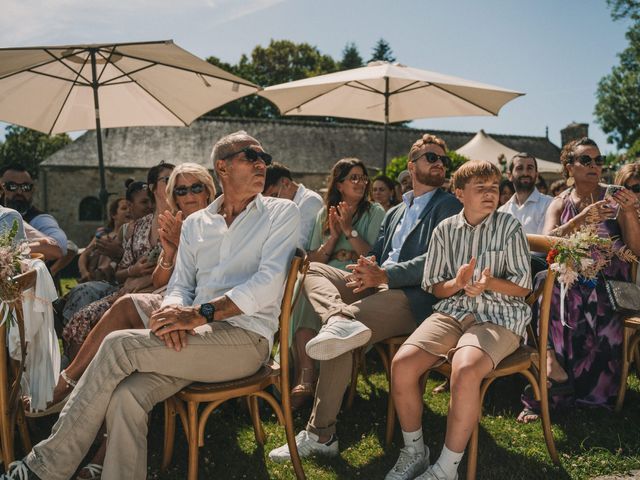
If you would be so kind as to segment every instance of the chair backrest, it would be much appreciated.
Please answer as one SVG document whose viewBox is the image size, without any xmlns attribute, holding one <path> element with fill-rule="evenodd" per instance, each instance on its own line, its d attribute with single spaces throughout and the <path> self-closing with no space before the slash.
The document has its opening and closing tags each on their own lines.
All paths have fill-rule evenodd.
<svg viewBox="0 0 640 480">
<path fill-rule="evenodd" d="M 297 248 L 295 254 L 291 262 L 285 285 L 281 308 L 279 323 L 279 331 L 278 336 L 279 340 L 280 364 L 280 383 L 281 393 L 285 392 L 289 392 L 289 370 L 290 366 L 289 359 L 289 337 L 290 323 L 293 306 L 293 300 L 295 288 L 299 273 L 304 276 L 309 263 L 303 250 Z M 298 289 L 302 289 L 302 284 L 300 284 Z"/>
<path fill-rule="evenodd" d="M 549 324 L 551 303 L 556 276 L 556 272 L 548 268 L 546 279 L 542 286 L 527 297 L 527 303 L 530 305 L 542 299 L 539 306 L 538 315 L 538 322 L 537 347 L 539 353 L 538 366 L 538 370 L 540 377 L 540 382 L 546 384 L 547 370 L 546 366 Z M 539 235 L 532 235 L 528 234 L 527 238 L 529 245 L 531 251 L 539 253 L 547 253 L 559 239 L 558 237 Z"/>
<path fill-rule="evenodd" d="M 16 404 L 20 390 L 20 384 L 26 356 L 26 347 L 22 301 L 22 293 L 30 288 L 35 287 L 37 275 L 35 269 L 14 277 L 14 281 L 17 283 L 19 294 L 17 299 L 9 304 L 15 311 L 15 322 L 19 332 L 20 343 L 21 347 L 21 360 L 16 362 L 9 358 L 6 340 L 7 340 L 7 331 L 9 319 L 0 326 L 0 414 L 4 415 L 12 406 Z"/>
</svg>

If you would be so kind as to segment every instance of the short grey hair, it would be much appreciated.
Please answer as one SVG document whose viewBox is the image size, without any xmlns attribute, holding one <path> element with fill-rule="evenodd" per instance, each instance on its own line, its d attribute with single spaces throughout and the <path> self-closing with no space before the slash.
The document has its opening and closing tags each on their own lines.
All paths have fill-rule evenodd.
<svg viewBox="0 0 640 480">
<path fill-rule="evenodd" d="M 410 172 L 408 170 L 404 170 L 399 173 L 397 179 L 399 183 L 405 176 L 410 176 Z"/>
<path fill-rule="evenodd" d="M 215 168 L 215 162 L 218 160 L 224 159 L 237 150 L 237 144 L 252 144 L 261 145 L 259 141 L 252 137 L 244 130 L 241 130 L 224 136 L 214 144 L 211 155 L 211 160 Z"/>
</svg>

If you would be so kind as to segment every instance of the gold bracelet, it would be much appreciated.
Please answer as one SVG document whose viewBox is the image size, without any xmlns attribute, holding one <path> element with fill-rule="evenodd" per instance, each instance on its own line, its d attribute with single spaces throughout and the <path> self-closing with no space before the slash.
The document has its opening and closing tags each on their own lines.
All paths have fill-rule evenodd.
<svg viewBox="0 0 640 480">
<path fill-rule="evenodd" d="M 174 267 L 174 263 L 173 262 L 168 265 L 165 265 L 164 263 L 164 259 L 163 257 L 159 263 L 159 265 L 160 267 L 165 270 L 169 270 L 173 268 Z"/>
</svg>

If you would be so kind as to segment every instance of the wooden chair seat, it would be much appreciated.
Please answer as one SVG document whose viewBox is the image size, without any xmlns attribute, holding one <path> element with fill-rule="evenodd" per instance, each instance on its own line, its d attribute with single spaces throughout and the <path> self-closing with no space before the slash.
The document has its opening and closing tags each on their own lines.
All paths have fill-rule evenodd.
<svg viewBox="0 0 640 480">
<path fill-rule="evenodd" d="M 223 397 L 230 396 L 242 396 L 243 394 L 238 395 L 238 391 L 257 391 L 262 390 L 273 384 L 273 376 L 280 375 L 280 367 L 275 361 L 271 360 L 269 364 L 263 367 L 257 372 L 251 376 L 225 382 L 215 383 L 204 383 L 196 382 L 186 387 L 175 395 L 185 401 L 193 400 L 198 401 L 208 401 L 217 394 Z"/>
<path fill-rule="evenodd" d="M 631 317 L 625 318 L 624 324 L 625 323 L 626 328 L 634 329 L 636 330 L 640 329 L 640 317 L 634 316 L 635 317 Z"/>
</svg>

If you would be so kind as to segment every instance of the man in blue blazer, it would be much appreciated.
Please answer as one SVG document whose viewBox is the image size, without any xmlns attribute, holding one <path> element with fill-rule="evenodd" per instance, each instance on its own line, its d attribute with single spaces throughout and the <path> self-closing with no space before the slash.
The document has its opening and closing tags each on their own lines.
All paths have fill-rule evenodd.
<svg viewBox="0 0 640 480">
<path fill-rule="evenodd" d="M 387 212 L 377 240 L 369 257 L 362 257 L 346 272 L 321 263 L 312 262 L 304 286 L 305 295 L 324 323 L 318 335 L 307 344 L 306 350 L 311 357 L 320 361 L 320 370 L 312 413 L 306 429 L 296 436 L 299 454 L 303 457 L 315 454 L 337 455 L 336 419 L 351 375 L 353 349 L 391 337 L 410 334 L 420 322 L 429 316 L 436 298 L 425 292 L 420 287 L 432 232 L 441 221 L 458 213 L 463 207 L 454 196 L 441 190 L 449 161 L 444 140 L 426 133 L 410 148 L 408 167 L 415 188 L 403 196 L 403 202 Z M 287 444 L 270 452 L 270 458 L 275 461 L 286 461 L 291 458 Z"/>
</svg>

